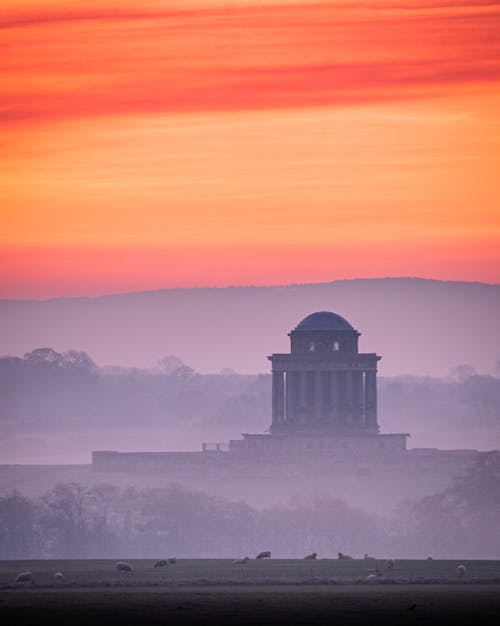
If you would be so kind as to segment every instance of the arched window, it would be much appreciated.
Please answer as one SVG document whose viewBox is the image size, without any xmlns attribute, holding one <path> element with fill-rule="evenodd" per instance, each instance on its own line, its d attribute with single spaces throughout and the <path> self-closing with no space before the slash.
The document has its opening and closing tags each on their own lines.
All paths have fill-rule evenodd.
<svg viewBox="0 0 500 626">
<path fill-rule="evenodd" d="M 338 351 L 340 350 L 340 346 L 339 341 L 334 341 L 333 344 L 333 351 Z"/>
</svg>

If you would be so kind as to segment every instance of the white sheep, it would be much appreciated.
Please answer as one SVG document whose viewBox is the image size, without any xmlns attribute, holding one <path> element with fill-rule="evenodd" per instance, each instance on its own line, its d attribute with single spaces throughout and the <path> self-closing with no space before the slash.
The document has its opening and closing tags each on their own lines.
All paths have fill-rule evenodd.
<svg viewBox="0 0 500 626">
<path fill-rule="evenodd" d="M 246 557 L 239 559 L 237 559 L 233 560 L 233 564 L 246 564 L 250 559 L 250 558 L 246 556 Z"/>
<path fill-rule="evenodd" d="M 121 561 L 120 561 L 116 563 L 115 568 L 116 568 L 117 574 L 126 573 L 132 573 L 133 569 L 131 565 L 128 563 Z"/>
<path fill-rule="evenodd" d="M 371 573 L 367 575 L 366 580 L 368 582 L 372 583 L 376 581 L 378 577 L 379 576 L 375 573 Z"/>
<path fill-rule="evenodd" d="M 465 575 L 466 571 L 466 566 L 462 564 L 460 564 L 457 566 L 456 573 L 457 571 L 457 576 L 462 577 Z"/>
<path fill-rule="evenodd" d="M 24 583 L 33 582 L 33 576 L 32 572 L 28 571 L 27 571 L 17 575 L 15 582 L 18 583 Z"/>
<path fill-rule="evenodd" d="M 316 560 L 317 558 L 317 552 L 316 554 L 315 552 L 305 556 L 304 559 L 305 560 Z"/>
<path fill-rule="evenodd" d="M 58 582 L 64 582 L 65 578 L 64 574 L 61 572 L 55 572 L 54 577 L 55 581 Z"/>
</svg>

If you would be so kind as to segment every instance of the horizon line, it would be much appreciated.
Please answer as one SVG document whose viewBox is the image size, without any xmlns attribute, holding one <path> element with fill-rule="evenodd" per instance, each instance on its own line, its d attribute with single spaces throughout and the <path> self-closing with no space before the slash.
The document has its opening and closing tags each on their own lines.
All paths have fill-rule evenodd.
<svg viewBox="0 0 500 626">
<path fill-rule="evenodd" d="M 162 292 L 215 290 L 220 291 L 232 289 L 270 289 L 294 287 L 303 287 L 335 284 L 336 283 L 401 280 L 456 284 L 480 285 L 490 287 L 500 287 L 500 282 L 491 282 L 475 280 L 465 280 L 430 278 L 406 275 L 408 276 L 391 276 L 342 278 L 329 281 L 299 282 L 268 284 L 237 284 L 202 286 L 178 287 L 162 287 L 151 289 L 110 292 L 92 295 L 74 295 L 70 296 L 64 295 L 41 298 L 22 298 L 0 297 L 0 303 L 11 302 L 50 302 L 58 300 L 94 300 L 103 298 L 144 294 L 153 294 Z"/>
</svg>

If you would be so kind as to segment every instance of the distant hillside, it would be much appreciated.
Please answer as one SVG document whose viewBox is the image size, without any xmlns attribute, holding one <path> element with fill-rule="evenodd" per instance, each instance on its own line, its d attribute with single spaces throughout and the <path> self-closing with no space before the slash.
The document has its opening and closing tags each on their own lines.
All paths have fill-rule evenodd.
<svg viewBox="0 0 500 626">
<path fill-rule="evenodd" d="M 230 367 L 243 373 L 268 371 L 267 354 L 288 351 L 288 333 L 303 317 L 316 310 L 333 310 L 346 318 L 361 332 L 360 349 L 365 352 L 377 351 L 383 358 L 379 366 L 383 375 L 392 376 L 406 373 L 437 376 L 447 375 L 451 367 L 467 363 L 483 373 L 493 373 L 500 357 L 500 285 L 458 282 L 446 282 L 409 278 L 340 280 L 330 283 L 276 287 L 251 287 L 179 289 L 123 294 L 92 298 L 64 298 L 45 301 L 28 301 L 0 300 L 0 354 L 19 355 L 45 345 L 61 351 L 73 348 L 86 351 L 100 364 L 151 366 L 164 355 L 175 355 L 199 372 L 214 372 Z"/>
</svg>

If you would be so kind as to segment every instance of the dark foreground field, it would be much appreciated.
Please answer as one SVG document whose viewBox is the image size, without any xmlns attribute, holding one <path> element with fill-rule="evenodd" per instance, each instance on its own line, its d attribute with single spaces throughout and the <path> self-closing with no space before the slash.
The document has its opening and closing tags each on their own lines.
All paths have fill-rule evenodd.
<svg viewBox="0 0 500 626">
<path fill-rule="evenodd" d="M 313 625 L 434 624 L 498 624 L 500 612 L 500 587 L 487 585 L 386 585 L 382 586 L 346 586 L 228 587 L 112 589 L 108 590 L 82 589 L 0 591 L 0 615 L 5 626 L 38 626 L 43 623 L 53 626 L 81 624 L 114 626 L 176 624 L 259 625 L 263 624 L 286 625 Z"/>
<path fill-rule="evenodd" d="M 385 561 L 344 561 L 324 559 L 313 562 L 294 560 L 251 561 L 238 567 L 229 560 L 182 560 L 165 568 L 155 569 L 151 560 L 131 560 L 133 573 L 118 579 L 111 561 L 0 561 L 0 618 L 6 626 L 38 626 L 42 623 L 52 626 L 82 624 L 113 626 L 175 624 L 257 625 L 270 623 L 278 625 L 401 624 L 497 624 L 500 616 L 500 563 L 496 561 L 465 561 L 467 568 L 465 577 L 458 579 L 456 573 L 457 561 L 400 561 L 392 571 L 384 569 Z M 33 571 L 34 584 L 14 584 L 16 572 Z M 377 566 L 383 575 L 373 583 L 365 577 Z M 56 584 L 53 575 L 55 571 L 64 571 L 66 581 Z"/>
</svg>

